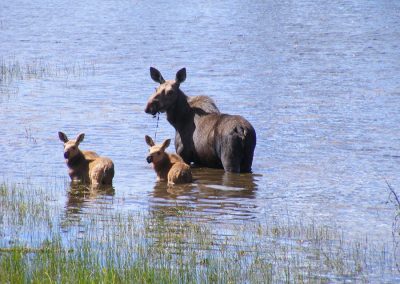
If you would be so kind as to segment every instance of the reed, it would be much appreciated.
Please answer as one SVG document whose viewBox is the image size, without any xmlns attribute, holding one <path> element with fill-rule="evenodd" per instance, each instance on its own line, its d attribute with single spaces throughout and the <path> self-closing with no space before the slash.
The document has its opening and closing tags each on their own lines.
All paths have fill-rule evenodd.
<svg viewBox="0 0 400 284">
<path fill-rule="evenodd" d="M 35 59 L 25 62 L 19 60 L 14 58 L 0 58 L 0 85 L 7 85 L 14 81 L 21 80 L 40 79 L 52 77 L 66 77 L 71 76 L 76 77 L 94 75 L 96 69 L 94 63 L 82 62 L 84 63 L 62 64 L 51 64 L 39 59 Z"/>
</svg>

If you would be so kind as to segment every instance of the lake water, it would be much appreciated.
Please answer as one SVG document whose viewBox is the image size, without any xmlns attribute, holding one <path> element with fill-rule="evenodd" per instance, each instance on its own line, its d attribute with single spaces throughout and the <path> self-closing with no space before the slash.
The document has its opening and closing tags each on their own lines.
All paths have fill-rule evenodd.
<svg viewBox="0 0 400 284">
<path fill-rule="evenodd" d="M 312 221 L 339 228 L 352 237 L 366 236 L 370 239 L 390 242 L 394 213 L 385 179 L 400 192 L 400 2 L 392 0 L 330 1 L 159 1 L 34 1 L 2 1 L 0 5 L 0 58 L 4 67 L 15 71 L 2 77 L 0 88 L 0 179 L 12 183 L 29 181 L 39 187 L 59 188 L 53 201 L 82 219 L 91 209 L 105 207 L 109 210 L 148 212 L 167 210 L 179 206 L 205 222 L 220 223 L 259 220 L 266 217 Z M 242 115 L 252 123 L 258 134 L 252 175 L 230 175 L 218 170 L 195 169 L 196 182 L 192 186 L 168 189 L 164 184 L 157 184 L 155 174 L 145 159 L 148 148 L 143 138 L 147 134 L 154 137 L 158 120 L 144 113 L 145 104 L 156 86 L 149 76 L 149 66 L 157 67 L 166 79 L 172 79 L 180 68 L 187 67 L 187 78 L 180 88 L 188 95 L 210 95 L 222 112 Z M 56 132 L 62 130 L 72 139 L 80 132 L 87 134 L 80 148 L 93 150 L 112 159 L 115 163 L 114 194 L 75 200 L 68 195 L 68 177 L 61 143 Z M 174 137 L 174 129 L 161 114 L 157 131 L 157 141 Z"/>
</svg>

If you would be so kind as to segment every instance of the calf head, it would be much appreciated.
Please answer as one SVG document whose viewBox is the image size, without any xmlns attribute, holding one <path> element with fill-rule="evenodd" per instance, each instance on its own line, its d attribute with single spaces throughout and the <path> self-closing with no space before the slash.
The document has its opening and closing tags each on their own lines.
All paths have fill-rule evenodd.
<svg viewBox="0 0 400 284">
<path fill-rule="evenodd" d="M 153 163 L 155 164 L 162 160 L 165 156 L 166 155 L 165 150 L 170 144 L 171 139 L 169 139 L 165 140 L 162 144 L 158 144 L 156 145 L 152 139 L 152 138 L 146 135 L 145 138 L 146 143 L 150 146 L 149 151 L 149 153 L 146 159 L 148 163 Z"/>
<path fill-rule="evenodd" d="M 64 144 L 64 158 L 67 159 L 71 159 L 79 153 L 79 147 L 78 149 L 79 144 L 83 141 L 84 137 L 84 133 L 80 133 L 77 137 L 76 140 L 69 140 L 66 135 L 62 132 L 58 132 L 59 138 Z"/>
<path fill-rule="evenodd" d="M 181 92 L 179 88 L 180 84 L 185 81 L 186 77 L 186 69 L 184 68 L 180 69 L 176 74 L 175 80 L 165 80 L 161 74 L 156 68 L 150 67 L 150 74 L 152 79 L 156 82 L 160 84 L 153 95 L 149 99 L 145 111 L 146 113 L 154 115 L 157 113 L 166 111 L 175 104 L 176 100 Z"/>
</svg>

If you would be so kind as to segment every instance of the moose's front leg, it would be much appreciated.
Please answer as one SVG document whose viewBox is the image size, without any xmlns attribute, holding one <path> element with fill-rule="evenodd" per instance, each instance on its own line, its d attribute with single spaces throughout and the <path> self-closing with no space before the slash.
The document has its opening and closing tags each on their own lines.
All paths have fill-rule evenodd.
<svg viewBox="0 0 400 284">
<path fill-rule="evenodd" d="M 193 162 L 192 157 L 192 155 L 190 149 L 185 148 L 180 135 L 177 131 L 176 133 L 175 140 L 175 146 L 176 152 L 179 156 L 183 157 L 182 158 L 185 162 L 186 163 L 190 165 L 191 162 Z"/>
<path fill-rule="evenodd" d="M 175 140 L 175 145 L 176 153 L 180 156 L 185 160 L 184 155 L 184 145 L 183 145 L 181 137 L 179 133 L 177 132 L 176 131 Z"/>
</svg>

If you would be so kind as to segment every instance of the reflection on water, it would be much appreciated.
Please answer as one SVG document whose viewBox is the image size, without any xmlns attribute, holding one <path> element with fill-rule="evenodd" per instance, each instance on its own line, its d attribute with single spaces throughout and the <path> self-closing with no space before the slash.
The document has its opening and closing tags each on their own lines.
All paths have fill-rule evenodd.
<svg viewBox="0 0 400 284">
<path fill-rule="evenodd" d="M 193 184 L 186 184 L 168 185 L 167 182 L 157 181 L 155 183 L 154 189 L 153 196 L 157 198 L 170 199 L 175 199 L 181 196 L 190 194 L 195 187 L 195 185 Z"/>
<path fill-rule="evenodd" d="M 240 174 L 225 172 L 223 170 L 217 169 L 198 168 L 194 170 L 194 174 L 200 188 L 204 188 L 219 189 L 224 192 L 228 191 L 235 192 L 248 193 L 252 192 L 257 189 L 256 178 L 260 178 L 262 175 L 257 175 L 250 173 Z"/>
<path fill-rule="evenodd" d="M 102 196 L 114 196 L 115 190 L 113 186 L 109 185 L 98 187 L 93 187 L 89 185 L 79 184 L 71 182 L 70 186 L 70 190 L 68 192 L 68 199 L 66 207 L 69 208 L 81 208 L 84 203 L 88 203 L 92 201 L 97 199 Z"/>
<path fill-rule="evenodd" d="M 194 182 L 192 184 L 176 185 L 169 185 L 165 182 L 156 182 L 151 196 L 153 197 L 150 201 L 152 213 L 173 216 L 177 214 L 189 214 L 193 217 L 201 219 L 215 219 L 223 217 L 222 219 L 228 218 L 230 219 L 239 220 L 255 218 L 257 212 L 257 205 L 253 202 L 257 189 L 256 180 L 257 176 L 253 174 L 239 174 L 227 173 L 222 170 L 217 169 L 195 168 L 193 171 Z"/>
<path fill-rule="evenodd" d="M 115 190 L 113 186 L 109 185 L 97 187 L 92 187 L 91 185 L 87 185 L 79 183 L 71 182 L 70 187 L 67 193 L 67 201 L 65 207 L 65 214 L 62 221 L 63 224 L 80 221 L 85 213 L 85 209 L 90 208 L 88 207 L 92 206 L 97 209 L 102 207 L 102 204 L 109 204 L 115 194 Z"/>
</svg>

